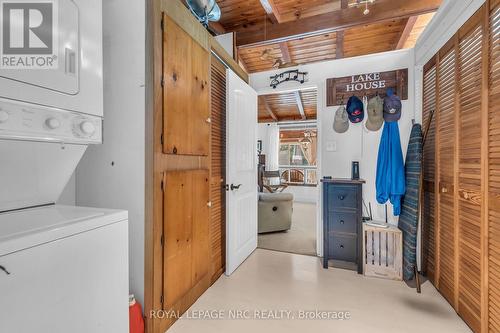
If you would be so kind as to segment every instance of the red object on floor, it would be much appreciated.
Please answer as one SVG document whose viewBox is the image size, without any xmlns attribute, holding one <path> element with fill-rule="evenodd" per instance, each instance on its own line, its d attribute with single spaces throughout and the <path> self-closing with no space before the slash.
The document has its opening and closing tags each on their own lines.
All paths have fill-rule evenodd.
<svg viewBox="0 0 500 333">
<path fill-rule="evenodd" d="M 129 327 L 130 333 L 144 333 L 144 318 L 143 318 L 141 305 L 136 301 L 133 295 L 131 295 L 129 301 Z"/>
</svg>

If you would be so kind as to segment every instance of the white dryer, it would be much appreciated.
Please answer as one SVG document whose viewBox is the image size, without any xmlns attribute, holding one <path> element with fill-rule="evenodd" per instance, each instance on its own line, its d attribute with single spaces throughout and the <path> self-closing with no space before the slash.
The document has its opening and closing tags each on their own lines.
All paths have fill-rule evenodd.
<svg viewBox="0 0 500 333">
<path fill-rule="evenodd" d="M 58 22 L 56 54 L 60 66 L 52 69 L 0 69 L 0 332 L 83 333 L 128 333 L 128 217 L 126 211 L 120 211 L 55 205 L 88 146 L 102 143 L 103 121 L 102 38 L 102 0 L 29 0 L 29 4 L 48 2 L 55 4 L 54 16 Z M 9 15 L 11 20 L 22 19 L 24 10 L 18 8 Z M 6 10 L 6 0 L 0 0 L 0 11 Z"/>
</svg>

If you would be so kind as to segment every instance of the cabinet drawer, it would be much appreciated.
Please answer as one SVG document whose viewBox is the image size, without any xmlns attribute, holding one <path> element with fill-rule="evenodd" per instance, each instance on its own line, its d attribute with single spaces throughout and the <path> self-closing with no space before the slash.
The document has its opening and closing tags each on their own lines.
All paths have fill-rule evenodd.
<svg viewBox="0 0 500 333">
<path fill-rule="evenodd" d="M 352 262 L 356 262 L 357 256 L 357 238 L 352 236 L 340 236 L 335 234 L 330 236 L 329 243 L 329 257 L 335 260 L 338 260 Z"/>
<path fill-rule="evenodd" d="M 329 202 L 328 205 L 331 209 L 345 208 L 352 209 L 357 209 L 358 202 L 357 197 L 357 192 L 358 192 L 356 187 L 346 186 L 334 186 L 329 188 L 328 195 Z"/>
<path fill-rule="evenodd" d="M 357 218 L 357 213 L 341 213 L 333 212 L 329 214 L 329 222 L 328 231 L 333 232 L 351 233 L 356 234 L 357 232 L 357 227 L 358 223 Z"/>
</svg>

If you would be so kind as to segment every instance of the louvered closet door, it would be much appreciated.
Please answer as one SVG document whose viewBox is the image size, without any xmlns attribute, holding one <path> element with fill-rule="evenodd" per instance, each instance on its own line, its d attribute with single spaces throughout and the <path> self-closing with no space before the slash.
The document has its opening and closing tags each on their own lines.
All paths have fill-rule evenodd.
<svg viewBox="0 0 500 333">
<path fill-rule="evenodd" d="M 490 24 L 490 44 L 489 55 L 490 59 L 489 102 L 489 259 L 488 261 L 489 273 L 488 279 L 489 283 L 489 326 L 490 332 L 500 332 L 500 1 L 491 1 Z"/>
<path fill-rule="evenodd" d="M 438 110 L 437 122 L 438 130 L 438 140 L 437 144 L 438 154 L 439 207 L 438 210 L 438 252 L 437 283 L 441 292 L 450 303 L 454 305 L 455 271 L 455 232 L 454 217 L 455 209 L 454 202 L 455 134 L 456 126 L 455 122 L 456 70 L 456 53 L 453 46 L 449 51 L 441 55 L 438 62 L 437 94 Z"/>
<path fill-rule="evenodd" d="M 424 263 L 423 269 L 431 281 L 435 283 L 436 259 L 436 243 L 435 220 L 435 164 L 436 160 L 435 156 L 436 152 L 435 145 L 436 123 L 435 119 L 436 101 L 436 68 L 433 63 L 432 67 L 425 69 L 424 78 L 423 122 L 426 133 L 427 133 L 423 152 L 423 193 L 423 254 L 422 263 Z"/>
<path fill-rule="evenodd" d="M 458 57 L 459 85 L 458 144 L 458 195 L 456 199 L 458 206 L 458 304 L 458 311 L 470 327 L 476 332 L 480 331 L 481 319 L 481 229 L 483 200 L 482 195 L 481 138 L 482 82 L 483 75 L 482 64 L 483 31 L 481 21 L 484 13 L 481 11 L 471 19 L 465 29 L 459 33 Z"/>
<path fill-rule="evenodd" d="M 225 267 L 225 191 L 224 187 L 225 181 L 225 169 L 226 161 L 225 157 L 226 143 L 226 69 L 222 63 L 212 55 L 211 60 L 211 155 L 211 173 L 210 192 L 212 205 L 211 209 L 210 234 L 211 245 L 212 281 L 217 280 L 224 271 Z"/>
</svg>

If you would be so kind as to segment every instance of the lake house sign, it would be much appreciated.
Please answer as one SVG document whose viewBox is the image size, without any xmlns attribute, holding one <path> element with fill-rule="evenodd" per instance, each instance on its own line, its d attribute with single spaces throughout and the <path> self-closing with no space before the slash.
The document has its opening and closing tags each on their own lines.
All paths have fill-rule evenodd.
<svg viewBox="0 0 500 333">
<path fill-rule="evenodd" d="M 385 98 L 387 88 L 392 88 L 395 93 L 403 100 L 408 99 L 408 69 L 385 72 L 376 72 L 339 78 L 332 78 L 327 80 L 327 106 L 345 105 L 348 99 L 353 95 L 360 97 L 366 96 L 369 98 L 378 95 Z"/>
</svg>

